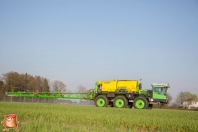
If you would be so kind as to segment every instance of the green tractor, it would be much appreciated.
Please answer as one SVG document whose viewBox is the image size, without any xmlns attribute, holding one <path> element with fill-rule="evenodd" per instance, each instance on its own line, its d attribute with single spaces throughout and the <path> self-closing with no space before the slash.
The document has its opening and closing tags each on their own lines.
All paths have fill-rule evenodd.
<svg viewBox="0 0 198 132">
<path fill-rule="evenodd" d="M 168 103 L 168 100 L 166 95 L 167 93 L 167 89 L 170 87 L 169 84 L 152 84 L 152 90 L 142 90 L 141 85 L 137 80 L 114 80 L 108 81 L 107 80 L 100 82 L 96 82 L 95 88 L 94 89 L 90 95 L 94 100 L 97 107 L 104 107 L 108 106 L 120 108 L 124 108 L 128 106 L 133 107 L 137 109 L 141 109 L 152 108 L 153 104 L 157 104 L 162 105 Z"/>
</svg>

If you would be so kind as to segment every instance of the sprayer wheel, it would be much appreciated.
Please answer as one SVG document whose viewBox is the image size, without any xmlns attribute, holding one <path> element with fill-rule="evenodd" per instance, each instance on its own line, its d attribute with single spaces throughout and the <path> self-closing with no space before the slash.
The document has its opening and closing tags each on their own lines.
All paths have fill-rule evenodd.
<svg viewBox="0 0 198 132">
<path fill-rule="evenodd" d="M 95 100 L 95 105 L 98 107 L 107 107 L 109 103 L 109 102 L 106 96 L 104 95 L 100 95 L 96 97 Z"/>
<path fill-rule="evenodd" d="M 114 100 L 114 106 L 118 108 L 124 108 L 128 105 L 128 101 L 127 101 L 126 97 L 122 96 L 117 96 Z"/>
</svg>

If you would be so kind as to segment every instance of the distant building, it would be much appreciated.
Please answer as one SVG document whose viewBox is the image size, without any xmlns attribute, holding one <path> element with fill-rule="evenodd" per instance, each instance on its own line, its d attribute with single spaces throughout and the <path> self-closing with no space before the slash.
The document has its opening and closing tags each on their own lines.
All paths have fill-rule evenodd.
<svg viewBox="0 0 198 132">
<path fill-rule="evenodd" d="M 190 103 L 187 101 L 185 103 L 184 101 L 184 106 L 185 106 L 189 109 L 191 109 L 198 108 L 198 102 L 194 102 Z"/>
</svg>

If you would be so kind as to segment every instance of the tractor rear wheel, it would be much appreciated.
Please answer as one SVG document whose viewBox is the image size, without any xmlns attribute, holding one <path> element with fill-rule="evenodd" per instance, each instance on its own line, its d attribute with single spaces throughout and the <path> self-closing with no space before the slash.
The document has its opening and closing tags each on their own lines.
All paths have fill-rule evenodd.
<svg viewBox="0 0 198 132">
<path fill-rule="evenodd" d="M 139 109 L 146 109 L 148 106 L 148 102 L 146 98 L 142 97 L 137 97 L 136 99 L 135 97 L 134 104 L 134 108 Z"/>
<path fill-rule="evenodd" d="M 114 106 L 118 108 L 125 108 L 128 104 L 128 103 L 127 99 L 123 96 L 117 96 L 114 100 Z"/>
<path fill-rule="evenodd" d="M 95 105 L 98 107 L 104 107 L 108 106 L 109 102 L 106 96 L 104 95 L 100 95 L 96 97 L 95 100 Z"/>
</svg>

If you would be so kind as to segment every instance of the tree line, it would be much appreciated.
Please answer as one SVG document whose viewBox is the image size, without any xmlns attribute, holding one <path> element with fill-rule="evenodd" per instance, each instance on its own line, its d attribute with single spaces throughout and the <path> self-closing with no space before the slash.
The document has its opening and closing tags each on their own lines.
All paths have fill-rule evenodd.
<svg viewBox="0 0 198 132">
<path fill-rule="evenodd" d="M 0 100 L 3 100 L 5 97 L 5 92 L 18 92 L 16 91 L 31 92 L 35 91 L 38 92 L 47 92 L 54 91 L 61 92 L 65 92 L 67 91 L 66 84 L 61 81 L 57 80 L 50 81 L 49 79 L 39 76 L 34 76 L 27 73 L 23 74 L 20 74 L 16 72 L 7 72 L 9 73 L 2 74 L 2 75 L 0 78 Z"/>
</svg>

